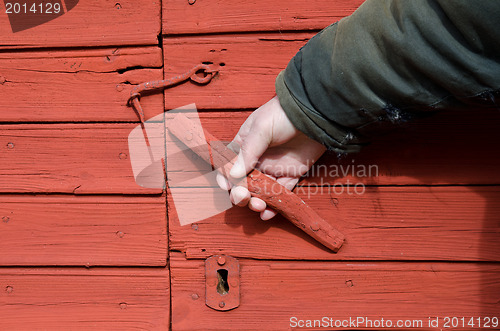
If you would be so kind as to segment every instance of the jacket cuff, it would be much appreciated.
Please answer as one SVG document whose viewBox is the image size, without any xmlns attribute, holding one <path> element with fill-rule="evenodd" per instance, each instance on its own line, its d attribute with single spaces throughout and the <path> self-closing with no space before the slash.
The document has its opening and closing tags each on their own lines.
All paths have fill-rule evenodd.
<svg viewBox="0 0 500 331">
<path fill-rule="evenodd" d="M 335 125 L 326 119 L 317 111 L 306 106 L 295 97 L 288 87 L 286 82 L 284 69 L 277 77 L 275 83 L 276 92 L 281 106 L 292 123 L 297 129 L 305 134 L 310 138 L 319 142 L 324 145 L 330 150 L 340 153 L 351 153 L 360 151 L 361 145 L 352 143 L 355 137 L 352 133 L 339 126 Z"/>
</svg>

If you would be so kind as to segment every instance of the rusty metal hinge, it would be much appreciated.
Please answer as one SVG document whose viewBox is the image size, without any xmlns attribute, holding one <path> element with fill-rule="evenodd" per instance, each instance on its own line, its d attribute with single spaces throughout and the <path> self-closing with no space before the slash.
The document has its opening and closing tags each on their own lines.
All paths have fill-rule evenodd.
<svg viewBox="0 0 500 331">
<path fill-rule="evenodd" d="M 215 255 L 205 259 L 205 274 L 206 296 L 206 305 L 209 307 L 219 311 L 227 311 L 238 307 L 240 303 L 240 276 L 239 263 L 236 258 L 226 255 Z"/>
</svg>

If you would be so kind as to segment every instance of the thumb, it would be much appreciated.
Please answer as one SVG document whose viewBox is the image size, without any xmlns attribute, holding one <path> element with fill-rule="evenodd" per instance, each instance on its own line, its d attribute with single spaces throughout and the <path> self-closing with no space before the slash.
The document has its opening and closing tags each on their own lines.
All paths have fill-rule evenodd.
<svg viewBox="0 0 500 331">
<path fill-rule="evenodd" d="M 256 130 L 248 134 L 242 141 L 238 155 L 238 156 L 233 166 L 230 171 L 230 176 L 234 178 L 241 178 L 246 176 L 256 165 L 259 159 L 269 146 L 271 139 L 271 134 L 265 128 L 261 128 L 261 130 Z"/>
</svg>

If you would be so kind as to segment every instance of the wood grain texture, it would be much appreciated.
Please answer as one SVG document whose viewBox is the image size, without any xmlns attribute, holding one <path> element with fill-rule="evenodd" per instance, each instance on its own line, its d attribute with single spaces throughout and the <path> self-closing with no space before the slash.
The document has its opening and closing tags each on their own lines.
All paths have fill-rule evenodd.
<svg viewBox="0 0 500 331">
<path fill-rule="evenodd" d="M 161 193 L 161 190 L 142 188 L 134 182 L 128 152 L 128 134 L 137 124 L 59 124 L 43 125 L 17 124 L 0 126 L 0 192 L 6 193 L 17 192 L 105 193 L 127 194 L 148 193 Z M 492 113 L 496 117 L 485 118 L 482 126 L 471 125 L 470 118 L 446 117 L 429 120 L 425 126 L 421 124 L 396 135 L 388 136 L 366 148 L 359 156 L 355 156 L 356 162 L 364 166 L 374 165 L 378 166 L 378 176 L 358 177 L 354 182 L 382 185 L 427 184 L 499 184 L 500 180 L 497 170 L 500 163 L 499 156 L 490 153 L 499 144 L 492 128 L 498 124 L 498 114 Z M 205 127 L 220 139 L 230 140 L 248 114 L 226 113 L 204 119 Z M 313 177 L 303 184 L 328 184 L 346 181 L 353 178 L 340 176 L 336 177 L 326 173 L 321 178 Z M 337 163 L 336 155 L 325 159 L 321 162 L 327 166 Z M 182 171 L 188 171 L 187 165 L 183 165 Z M 350 160 L 341 161 L 348 164 Z"/>
<path fill-rule="evenodd" d="M 14 52 L 0 53 L 0 75 L 2 79 L 0 85 L 0 94 L 10 96 L 0 100 L 0 122 L 26 122 L 65 121 L 72 122 L 87 121 L 91 122 L 106 121 L 138 121 L 137 115 L 126 104 L 133 85 L 148 81 L 162 79 L 162 50 L 157 47 L 148 47 L 134 48 L 121 47 L 78 50 L 69 50 L 34 52 Z M 145 97 L 142 104 L 147 115 L 151 117 L 163 111 L 163 100 L 161 94 Z"/>
<path fill-rule="evenodd" d="M 425 119 L 406 124 L 393 132 L 382 134 L 369 145 L 363 148 L 360 153 L 339 157 L 334 153 L 326 153 L 305 178 L 298 184 L 318 186 L 341 184 L 354 186 L 359 183 L 371 185 L 415 185 L 500 184 L 500 175 L 498 171 L 500 164 L 500 156 L 494 152 L 500 144 L 500 135 L 497 130 L 500 123 L 500 114 L 496 111 L 474 109 L 469 112 L 444 112 Z M 222 141 L 230 142 L 251 112 L 201 112 L 198 116 L 204 128 Z M 181 172 L 177 176 L 191 177 L 190 171 L 206 168 L 204 161 L 194 158 L 190 162 L 186 162 L 186 154 L 178 154 L 175 144 L 167 143 L 169 172 Z M 173 141 L 167 134 L 167 141 Z"/>
<path fill-rule="evenodd" d="M 163 190 L 144 188 L 136 184 L 133 175 L 129 156 L 128 137 L 130 131 L 138 124 L 49 124 L 45 125 L 33 124 L 0 125 L 0 193 L 6 193 L 51 192 L 81 194 L 159 194 Z"/>
<path fill-rule="evenodd" d="M 344 234 L 347 240 L 337 254 L 331 252 L 280 217 L 268 222 L 261 221 L 257 214 L 245 208 L 235 207 L 223 213 L 190 225 L 180 226 L 172 199 L 169 196 L 169 230 L 170 250 L 183 251 L 188 259 L 200 259 L 216 254 L 227 254 L 231 256 L 258 259 L 324 260 L 399 260 L 500 261 L 500 224 L 498 218 L 500 207 L 497 202 L 500 197 L 500 187 L 472 187 L 367 187 L 364 194 L 337 194 L 324 188 L 320 190 L 304 187 L 295 190 L 318 214 Z M 192 189 L 187 189 L 184 197 L 177 188 L 176 202 L 193 199 Z M 202 192 L 198 196 L 198 205 L 203 205 Z"/>
<path fill-rule="evenodd" d="M 187 1 L 167 0 L 162 2 L 163 8 L 162 22 L 163 22 L 163 34 L 193 34 L 227 32 L 268 31 L 311 30 L 318 30 L 352 13 L 364 1 L 360 0 L 336 0 L 332 1 L 324 0 L 305 1 L 297 0 L 260 1 L 253 0 L 249 1 L 241 0 L 229 2 L 218 0 L 208 0 L 198 1 L 191 5 Z"/>
<path fill-rule="evenodd" d="M 130 45 L 158 45 L 157 37 L 160 32 L 161 21 L 160 16 L 161 6 L 160 1 L 146 1 L 122 0 L 118 1 L 82 0 L 72 9 L 60 17 L 41 25 L 22 31 L 13 33 L 7 16 L 0 21 L 0 34 L 2 38 L 0 45 L 0 49 L 15 49 L 37 47 L 60 47 Z M 0 6 L 0 12 L 5 13 L 5 7 L 3 2 Z"/>
<path fill-rule="evenodd" d="M 160 268 L 123 268 L 119 269 L 101 268 L 67 268 L 63 269 L 45 268 L 5 268 L 0 270 L 0 328 L 7 330 L 122 330 L 169 330 L 169 278 L 168 269 Z"/>
<path fill-rule="evenodd" d="M 241 305 L 237 309 L 221 313 L 205 306 L 205 278 L 202 260 L 186 261 L 177 253 L 171 254 L 172 297 L 172 330 L 290 330 L 290 318 L 294 316 L 300 319 L 320 319 L 325 316 L 337 319 L 355 318 L 359 316 L 372 319 L 393 319 L 395 324 L 398 319 L 422 319 L 426 324 L 429 317 L 439 317 L 450 316 L 498 316 L 499 309 L 498 294 L 500 290 L 500 269 L 498 265 L 466 263 L 382 263 L 306 262 L 291 262 L 240 260 L 240 277 Z M 193 301 L 192 294 L 197 294 L 200 298 Z M 424 324 L 422 329 L 431 329 Z"/>
<path fill-rule="evenodd" d="M 28 124 L 0 126 L 0 193 L 23 192 L 94 193 L 137 194 L 161 193 L 161 190 L 142 188 L 135 183 L 132 173 L 128 151 L 128 134 L 137 124 L 52 124 L 48 125 Z M 491 120 L 486 122 L 486 126 L 474 129 L 467 118 L 461 122 L 455 117 L 430 121 L 429 127 L 417 127 L 418 131 L 388 137 L 385 142 L 381 142 L 368 147 L 360 156 L 360 164 L 378 166 L 378 176 L 360 178 L 360 182 L 371 184 L 491 184 L 500 182 L 497 171 L 499 163 L 498 157 L 490 152 L 498 142 L 490 132 L 497 122 Z M 231 140 L 237 129 L 248 114 L 224 113 L 203 119 L 205 127 L 214 133 L 220 139 Z M 336 156 L 323 160 L 324 164 L 330 165 L 336 163 Z M 347 178 L 333 178 L 331 182 L 346 182 Z M 311 179 L 309 183 L 318 183 L 318 179 Z M 183 171 L 189 170 L 185 164 Z M 449 131 L 445 131 L 445 122 Z M 469 140 L 464 137 L 474 137 Z M 479 145 L 476 141 L 483 141 Z"/>
<path fill-rule="evenodd" d="M 167 247 L 165 197 L 84 196 L 64 196 L 0 195 L 0 265 L 5 266 L 37 265 L 44 266 L 62 265 L 91 266 L 99 265 L 112 266 L 166 266 Z"/>
<path fill-rule="evenodd" d="M 213 64 L 214 68 L 218 68 L 219 72 L 209 84 L 201 86 L 193 83 L 187 83 L 165 91 L 166 109 L 172 109 L 195 102 L 199 109 L 220 109 L 257 108 L 275 95 L 274 82 L 278 73 L 285 68 L 288 62 L 295 54 L 314 34 L 299 32 L 299 33 L 226 35 L 216 36 L 168 37 L 164 39 L 165 79 L 187 71 L 196 65 L 204 62 Z"/>
</svg>

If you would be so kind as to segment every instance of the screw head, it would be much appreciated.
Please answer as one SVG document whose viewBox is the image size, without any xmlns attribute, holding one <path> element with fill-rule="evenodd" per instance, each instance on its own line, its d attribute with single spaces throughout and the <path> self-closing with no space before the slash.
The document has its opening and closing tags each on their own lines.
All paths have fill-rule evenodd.
<svg viewBox="0 0 500 331">
<path fill-rule="evenodd" d="M 196 300 L 199 299 L 199 295 L 197 293 L 193 293 L 191 296 L 192 300 Z"/>
<path fill-rule="evenodd" d="M 119 304 L 120 309 L 126 309 L 127 308 L 127 304 L 123 302 Z"/>
<path fill-rule="evenodd" d="M 191 226 L 194 231 L 197 231 L 198 229 L 198 225 L 196 224 L 192 224 L 192 226 Z"/>
<path fill-rule="evenodd" d="M 191 141 L 193 138 L 193 133 L 191 131 L 187 131 L 186 134 L 185 138 L 187 141 Z"/>
<path fill-rule="evenodd" d="M 2 76 L 0 76 L 0 85 L 2 85 L 6 82 L 6 78 Z"/>
<path fill-rule="evenodd" d="M 123 160 L 127 159 L 128 157 L 128 155 L 127 154 L 122 152 L 122 153 L 119 154 L 119 158 Z"/>
<path fill-rule="evenodd" d="M 13 149 L 15 147 L 14 144 L 15 143 L 10 142 L 8 143 L 7 144 L 7 148 L 9 149 Z"/>
<path fill-rule="evenodd" d="M 223 265 L 226 263 L 226 260 L 224 256 L 219 256 L 217 260 L 217 263 L 222 266 Z"/>
<path fill-rule="evenodd" d="M 124 90 L 124 89 L 123 85 L 119 84 L 117 85 L 116 86 L 116 90 L 120 92 Z"/>
<path fill-rule="evenodd" d="M 319 224 L 316 222 L 312 224 L 311 224 L 310 228 L 312 229 L 310 230 L 317 231 L 321 228 L 320 227 Z"/>
<path fill-rule="evenodd" d="M 116 234 L 119 238 L 123 238 L 124 237 L 124 233 L 121 231 L 117 231 Z"/>
<path fill-rule="evenodd" d="M 197 1 L 195 0 L 188 0 L 188 4 L 191 5 L 192 5 Z"/>
<path fill-rule="evenodd" d="M 219 306 L 220 308 L 224 308 L 225 306 L 225 302 L 221 301 L 220 303 L 219 301 Z"/>
<path fill-rule="evenodd" d="M 339 201 L 338 198 L 332 198 L 331 201 L 333 205 L 337 207 L 339 205 Z"/>
<path fill-rule="evenodd" d="M 6 292 L 8 293 L 12 293 L 13 291 L 13 287 L 11 286 L 7 286 L 5 289 Z"/>
<path fill-rule="evenodd" d="M 10 221 L 10 217 L 6 216 L 4 216 L 3 218 L 2 216 L 2 220 L 4 223 L 8 223 Z"/>
</svg>

